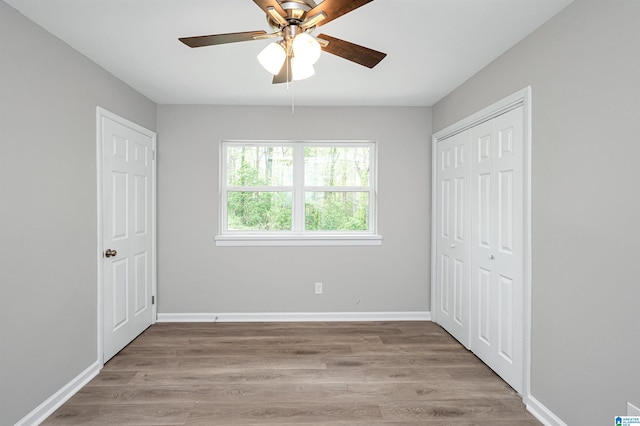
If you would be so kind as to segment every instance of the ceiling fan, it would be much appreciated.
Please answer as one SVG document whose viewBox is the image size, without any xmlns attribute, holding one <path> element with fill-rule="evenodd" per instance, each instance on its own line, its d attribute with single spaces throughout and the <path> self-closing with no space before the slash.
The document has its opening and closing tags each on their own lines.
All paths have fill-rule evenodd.
<svg viewBox="0 0 640 426">
<path fill-rule="evenodd" d="M 181 42 L 192 48 L 245 41 L 281 38 L 271 43 L 258 55 L 259 62 L 274 76 L 273 84 L 282 83 L 307 78 L 314 74 L 313 64 L 318 60 L 321 50 L 370 68 L 375 67 L 387 54 L 324 34 L 320 34 L 315 37 L 309 35 L 317 28 L 374 0 L 325 0 L 317 3 L 313 0 L 252 0 L 266 13 L 267 21 L 274 31 L 270 34 L 263 30 L 178 38 Z"/>
</svg>

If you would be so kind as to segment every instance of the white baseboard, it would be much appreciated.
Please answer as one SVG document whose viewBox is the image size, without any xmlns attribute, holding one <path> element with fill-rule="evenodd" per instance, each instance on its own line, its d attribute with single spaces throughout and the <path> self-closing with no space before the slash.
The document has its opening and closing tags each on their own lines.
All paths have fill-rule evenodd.
<svg viewBox="0 0 640 426">
<path fill-rule="evenodd" d="M 566 426 L 568 425 L 564 422 L 543 404 L 534 397 L 530 395 L 524 399 L 527 410 L 542 423 L 546 426 Z"/>
<path fill-rule="evenodd" d="M 362 321 L 431 321 L 431 314 L 429 311 L 419 311 L 415 312 L 328 312 L 306 313 L 158 313 L 157 322 L 339 322 Z"/>
<path fill-rule="evenodd" d="M 15 426 L 27 426 L 38 425 L 42 422 L 76 393 L 100 372 L 100 366 L 98 360 L 60 389 L 50 397 L 33 410 L 26 416 L 16 423 Z"/>
</svg>

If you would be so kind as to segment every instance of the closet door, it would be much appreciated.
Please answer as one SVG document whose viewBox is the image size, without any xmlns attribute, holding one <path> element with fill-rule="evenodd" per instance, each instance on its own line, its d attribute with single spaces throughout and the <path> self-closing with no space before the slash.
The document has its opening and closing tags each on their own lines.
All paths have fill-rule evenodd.
<svg viewBox="0 0 640 426">
<path fill-rule="evenodd" d="M 471 270 L 471 350 L 518 392 L 522 392 L 523 374 L 523 221 L 523 165 L 523 116 L 521 107 L 479 125 L 471 129 Z"/>
<path fill-rule="evenodd" d="M 436 150 L 437 159 L 436 184 L 436 239 L 436 286 L 436 312 L 437 322 L 465 346 L 469 349 L 469 264 L 470 234 L 469 191 L 470 131 L 467 130 L 439 143 Z"/>
</svg>

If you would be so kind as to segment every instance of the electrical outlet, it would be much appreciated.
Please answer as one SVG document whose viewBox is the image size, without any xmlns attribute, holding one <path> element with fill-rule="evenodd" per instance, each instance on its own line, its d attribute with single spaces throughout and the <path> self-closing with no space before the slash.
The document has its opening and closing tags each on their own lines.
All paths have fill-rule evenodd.
<svg viewBox="0 0 640 426">
<path fill-rule="evenodd" d="M 629 402 L 627 404 L 627 416 L 640 416 L 640 409 Z"/>
<path fill-rule="evenodd" d="M 323 284 L 321 283 L 315 283 L 315 293 L 316 295 L 323 294 Z"/>
</svg>

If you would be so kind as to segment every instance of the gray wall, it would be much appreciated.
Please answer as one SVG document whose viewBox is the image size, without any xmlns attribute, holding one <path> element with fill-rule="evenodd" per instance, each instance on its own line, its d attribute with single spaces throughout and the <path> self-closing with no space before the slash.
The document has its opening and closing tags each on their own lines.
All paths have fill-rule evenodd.
<svg viewBox="0 0 640 426">
<path fill-rule="evenodd" d="M 533 315 L 532 395 L 569 425 L 612 425 L 613 417 L 625 413 L 627 400 L 640 406 L 640 261 L 640 198 L 638 194 L 640 147 L 640 2 L 636 0 L 577 1 L 433 107 L 433 126 L 436 131 L 528 85 L 532 86 L 533 101 L 532 184 L 532 259 Z"/>
<path fill-rule="evenodd" d="M 0 425 L 10 425 L 19 420 L 97 360 L 96 235 L 96 150 L 95 108 L 99 105 L 151 129 L 155 128 L 155 105 L 53 36 L 26 19 L 4 2 L 0 3 L 0 194 Z"/>
<path fill-rule="evenodd" d="M 430 210 L 430 108 L 296 108 L 295 115 L 286 107 L 158 106 L 158 227 L 158 265 L 159 313 L 233 313 L 429 311 Z M 370 139 L 378 141 L 379 193 L 379 230 L 384 239 L 381 247 L 216 247 L 214 238 L 218 231 L 219 141 L 226 139 Z M 316 297 L 313 290 L 313 282 L 324 282 L 324 294 Z"/>
</svg>

